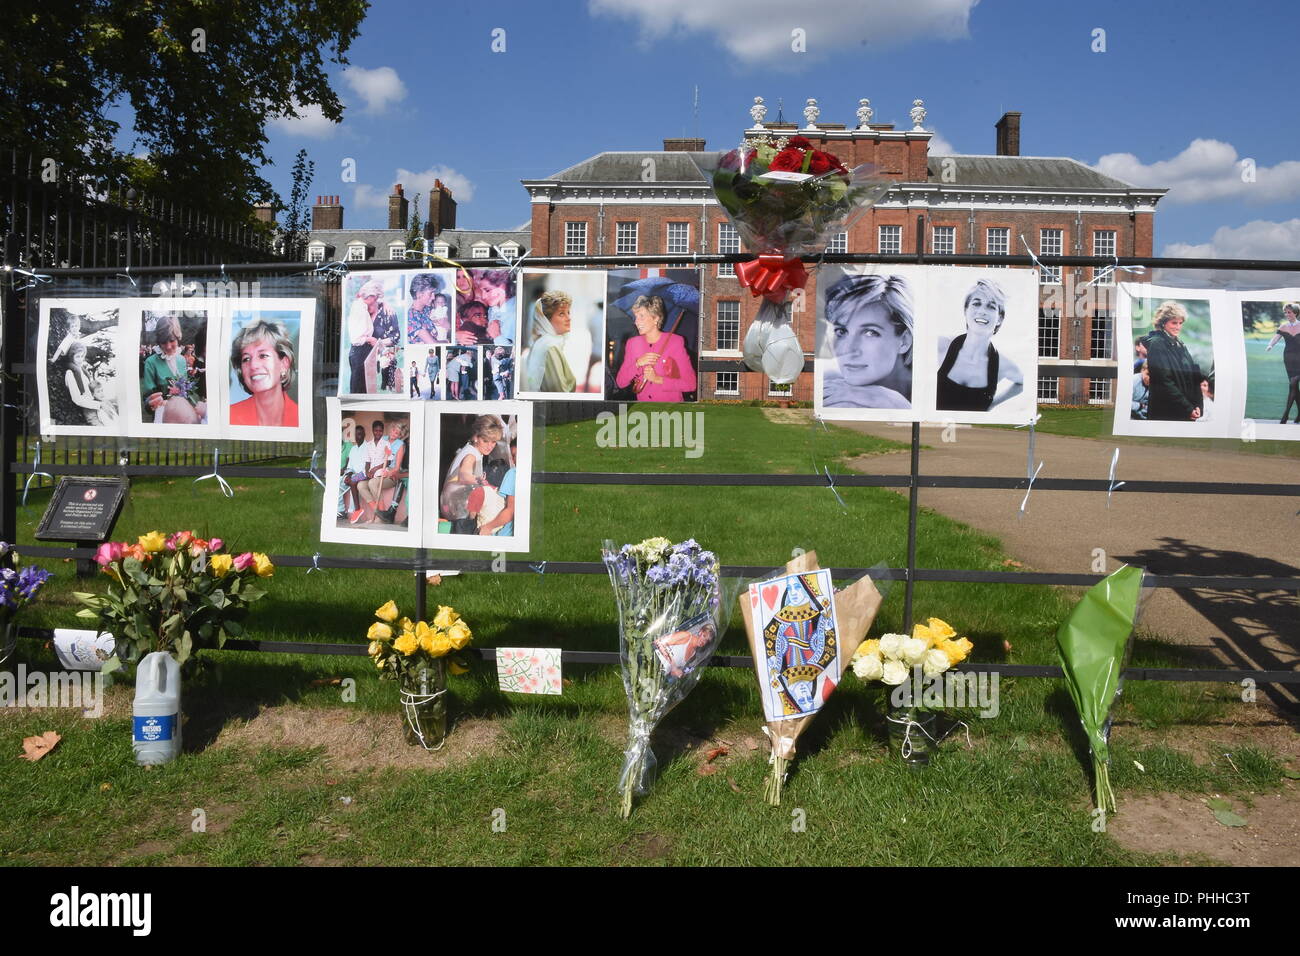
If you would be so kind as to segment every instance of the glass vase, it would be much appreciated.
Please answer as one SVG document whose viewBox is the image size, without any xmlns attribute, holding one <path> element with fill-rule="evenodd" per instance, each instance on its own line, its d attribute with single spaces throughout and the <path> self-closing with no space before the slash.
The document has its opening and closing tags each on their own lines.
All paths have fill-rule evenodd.
<svg viewBox="0 0 1300 956">
<path fill-rule="evenodd" d="M 444 660 L 438 659 L 432 663 L 402 675 L 399 686 L 406 740 L 409 744 L 420 746 L 430 751 L 439 749 L 445 741 L 447 729 L 446 665 Z"/>
<path fill-rule="evenodd" d="M 892 707 L 886 718 L 889 732 L 890 749 L 911 769 L 921 770 L 928 766 L 935 747 L 936 714 L 913 707 Z"/>
</svg>

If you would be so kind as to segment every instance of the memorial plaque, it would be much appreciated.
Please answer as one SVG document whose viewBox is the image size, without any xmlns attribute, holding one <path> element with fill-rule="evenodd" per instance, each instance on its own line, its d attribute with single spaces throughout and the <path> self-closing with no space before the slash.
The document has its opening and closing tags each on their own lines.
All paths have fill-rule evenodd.
<svg viewBox="0 0 1300 956">
<path fill-rule="evenodd" d="M 103 542 L 108 540 L 126 495 L 126 479 L 119 477 L 63 477 L 59 482 L 35 534 L 37 540 L 89 542 Z"/>
</svg>

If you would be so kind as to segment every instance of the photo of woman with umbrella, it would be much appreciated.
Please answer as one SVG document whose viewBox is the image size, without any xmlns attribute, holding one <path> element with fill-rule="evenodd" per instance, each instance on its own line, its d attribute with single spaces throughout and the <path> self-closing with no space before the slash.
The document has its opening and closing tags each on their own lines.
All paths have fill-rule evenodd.
<svg viewBox="0 0 1300 956">
<path fill-rule="evenodd" d="M 609 273 L 608 301 L 612 304 L 608 317 L 607 393 L 612 400 L 675 402 L 694 400 L 697 392 L 696 357 L 698 352 L 699 304 L 698 273 L 694 270 L 626 269 Z"/>
</svg>

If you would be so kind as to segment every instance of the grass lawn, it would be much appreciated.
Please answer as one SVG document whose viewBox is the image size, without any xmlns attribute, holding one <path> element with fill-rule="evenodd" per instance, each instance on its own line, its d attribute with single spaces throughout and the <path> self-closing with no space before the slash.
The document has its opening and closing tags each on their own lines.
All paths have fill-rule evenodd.
<svg viewBox="0 0 1300 956">
<path fill-rule="evenodd" d="M 849 676 L 801 741 L 781 809 L 762 803 L 766 756 L 755 676 L 747 670 L 713 668 L 655 737 L 661 775 L 628 821 L 618 820 L 615 787 L 625 739 L 626 704 L 617 667 L 569 665 L 561 697 L 503 695 L 489 663 L 451 681 L 457 724 L 444 751 L 430 756 L 402 744 L 395 685 L 377 681 L 366 659 L 226 652 L 186 693 L 188 753 L 164 768 L 138 769 L 131 758 L 128 686 L 111 690 L 107 716 L 88 721 L 69 711 L 0 710 L 0 748 L 17 754 L 23 737 L 55 729 L 64 740 L 39 763 L 0 762 L 0 858 L 13 864 L 408 864 L 954 864 L 1103 865 L 1172 862 L 1174 855 L 1146 856 L 1093 829 L 1086 750 L 1060 680 L 1003 679 L 997 718 L 969 715 L 971 746 L 953 737 L 928 771 L 918 774 L 891 760 L 885 742 L 882 695 Z M 796 548 L 816 549 L 824 566 L 904 565 L 907 500 L 883 488 L 842 488 L 843 508 L 829 488 L 700 488 L 536 485 L 533 560 L 597 560 L 601 541 L 694 537 L 730 565 L 780 566 Z M 1130 683 L 1117 710 L 1112 778 L 1121 804 L 1152 793 L 1229 794 L 1242 805 L 1285 786 L 1286 749 L 1255 740 L 1227 750 L 1221 728 L 1242 709 L 1231 686 Z M 598 448 L 595 421 L 548 429 L 538 465 L 548 470 L 804 473 L 854 456 L 903 447 L 842 429 L 773 424 L 757 408 L 705 406 L 704 456 L 687 460 L 680 449 Z M 117 537 L 183 526 L 273 554 L 361 553 L 316 541 L 322 491 L 308 481 L 240 480 L 233 500 L 187 479 L 136 480 Z M 617 649 L 613 598 L 603 575 L 479 574 L 444 579 L 429 601 L 454 605 L 475 629 L 475 645 Z M 280 568 L 251 620 L 253 635 L 265 639 L 363 642 L 374 608 L 394 596 L 405 613 L 414 610 L 410 573 Z M 1055 630 L 1071 601 L 1059 591 L 1025 585 L 921 584 L 916 591 L 918 616 L 942 616 L 974 641 L 978 662 L 1053 663 Z M 930 512 L 921 513 L 918 563 L 924 567 L 1004 569 L 1008 560 L 995 539 Z M 48 561 L 56 574 L 26 623 L 76 626 L 70 591 L 84 588 L 69 562 Z M 1141 633 L 1133 663 L 1153 666 L 1186 663 L 1178 649 Z M 872 631 L 874 635 L 901 627 L 902 588 L 894 587 Z M 50 653 L 24 641 L 19 652 L 29 666 L 54 665 Z M 721 651 L 747 652 L 737 613 Z M 45 502 L 41 497 L 19 515 L 27 542 Z M 356 680 L 356 702 L 344 702 L 334 678 Z M 205 811 L 206 832 L 192 832 L 193 810 Z M 721 746 L 729 751 L 706 763 L 704 754 Z"/>
<path fill-rule="evenodd" d="M 1235 439 L 1197 439 L 1121 436 L 1112 435 L 1114 409 L 1099 406 L 1083 407 L 1058 407 L 1040 404 L 1037 409 L 1042 415 L 1035 428 L 1040 432 L 1076 437 L 1099 439 L 1115 445 L 1165 445 L 1176 446 L 1192 451 L 1199 449 L 1245 454 L 1270 455 L 1300 458 L 1300 441 L 1264 441 L 1245 442 Z"/>
</svg>

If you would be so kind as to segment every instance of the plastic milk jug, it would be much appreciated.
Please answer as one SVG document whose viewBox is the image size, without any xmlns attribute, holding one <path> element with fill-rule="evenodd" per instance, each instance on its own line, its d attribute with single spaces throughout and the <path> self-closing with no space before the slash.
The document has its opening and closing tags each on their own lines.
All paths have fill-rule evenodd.
<svg viewBox="0 0 1300 956">
<path fill-rule="evenodd" d="M 138 665 L 133 714 L 133 747 L 138 765 L 169 763 L 181 752 L 181 694 L 179 665 L 169 653 L 155 652 L 145 656 Z"/>
</svg>

